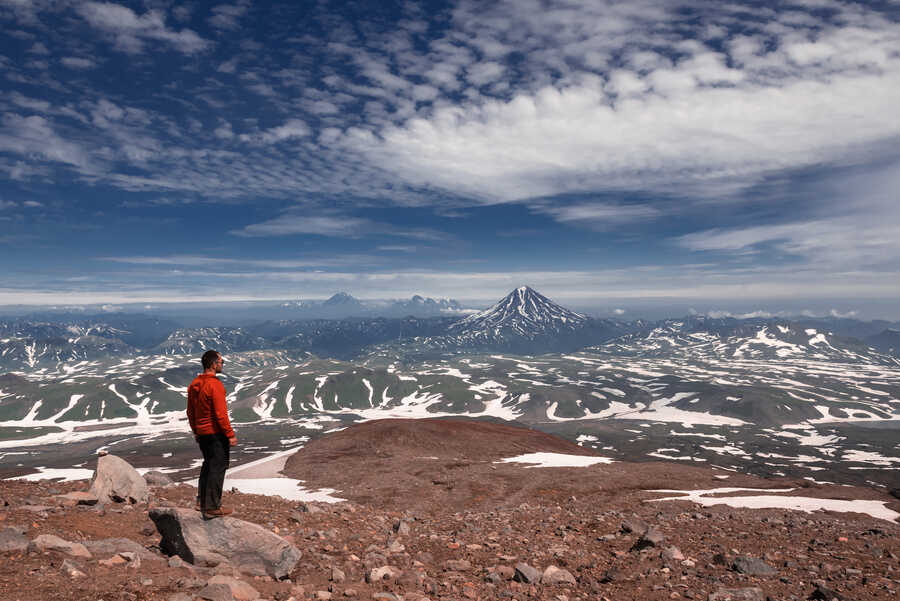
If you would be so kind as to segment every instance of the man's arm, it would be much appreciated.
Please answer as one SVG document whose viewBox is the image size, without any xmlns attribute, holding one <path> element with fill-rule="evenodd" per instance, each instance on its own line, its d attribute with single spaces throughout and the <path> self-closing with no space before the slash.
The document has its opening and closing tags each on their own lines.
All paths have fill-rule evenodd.
<svg viewBox="0 0 900 601">
<path fill-rule="evenodd" d="M 226 436 L 233 447 L 236 443 L 236 436 L 231 426 L 228 414 L 224 384 L 216 379 L 212 387 L 212 418 L 218 424 L 220 429 Z"/>
</svg>

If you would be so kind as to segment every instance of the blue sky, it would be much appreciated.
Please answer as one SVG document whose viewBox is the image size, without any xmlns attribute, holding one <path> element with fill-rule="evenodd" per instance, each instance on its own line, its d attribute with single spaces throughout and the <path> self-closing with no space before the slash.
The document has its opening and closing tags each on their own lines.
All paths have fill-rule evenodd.
<svg viewBox="0 0 900 601">
<path fill-rule="evenodd" d="M 572 305 L 624 309 L 653 304 L 732 312 L 831 312 L 900 319 L 900 2 L 750 2 L 588 1 L 215 3 L 148 1 L 131 3 L 0 0 L 0 79 L 0 304 L 74 304 L 326 297 L 341 289 L 363 298 L 396 298 L 419 294 L 475 302 L 497 298 L 522 283 Z"/>
</svg>

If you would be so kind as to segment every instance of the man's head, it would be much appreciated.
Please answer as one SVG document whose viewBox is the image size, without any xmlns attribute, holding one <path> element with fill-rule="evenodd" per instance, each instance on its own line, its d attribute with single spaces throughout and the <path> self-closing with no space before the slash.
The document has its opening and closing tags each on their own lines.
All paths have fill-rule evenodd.
<svg viewBox="0 0 900 601">
<path fill-rule="evenodd" d="M 208 350 L 203 355 L 201 359 L 202 365 L 204 370 L 215 369 L 217 373 L 221 371 L 221 363 L 222 359 L 220 354 L 214 350 Z"/>
</svg>

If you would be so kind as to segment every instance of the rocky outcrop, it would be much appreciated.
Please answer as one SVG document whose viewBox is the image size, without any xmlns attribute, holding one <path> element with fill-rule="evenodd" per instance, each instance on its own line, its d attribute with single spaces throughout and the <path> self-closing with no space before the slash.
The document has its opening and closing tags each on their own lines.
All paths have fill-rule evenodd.
<svg viewBox="0 0 900 601">
<path fill-rule="evenodd" d="M 113 455 L 103 455 L 98 458 L 97 466 L 91 481 L 90 493 L 97 498 L 100 504 L 115 502 L 143 503 L 148 501 L 149 495 L 149 489 L 145 480 L 132 466 L 122 459 Z"/>
<path fill-rule="evenodd" d="M 176 508 L 157 508 L 150 511 L 150 516 L 162 537 L 159 548 L 168 555 L 177 555 L 190 563 L 200 565 L 215 565 L 227 561 L 245 573 L 256 575 L 268 575 L 277 579 L 285 578 L 301 558 L 301 552 L 281 537 L 257 525 L 238 519 L 228 517 L 205 521 L 199 512 Z"/>
</svg>

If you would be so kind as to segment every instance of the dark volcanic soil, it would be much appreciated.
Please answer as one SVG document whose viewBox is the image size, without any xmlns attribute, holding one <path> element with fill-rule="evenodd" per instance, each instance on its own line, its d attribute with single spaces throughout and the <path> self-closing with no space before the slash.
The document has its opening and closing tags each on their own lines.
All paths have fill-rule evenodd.
<svg viewBox="0 0 900 601">
<path fill-rule="evenodd" d="M 766 480 L 709 469 L 659 463 L 597 465 L 586 468 L 535 468 L 494 462 L 504 457 L 541 451 L 588 455 L 588 451 L 561 439 L 528 429 L 460 420 L 386 420 L 358 425 L 313 442 L 290 460 L 284 471 L 313 487 L 329 486 L 351 501 L 335 504 L 301 504 L 276 497 L 228 493 L 225 502 L 235 508 L 235 517 L 261 525 L 293 542 L 304 554 L 287 581 L 241 575 L 239 564 L 211 568 L 172 565 L 158 550 L 159 537 L 147 515 L 148 505 L 116 505 L 105 508 L 62 506 L 55 495 L 87 487 L 87 483 L 0 481 L 0 544 L 4 527 L 18 527 L 30 539 L 50 533 L 69 541 L 86 542 L 118 537 L 130 538 L 150 552 L 138 567 L 102 565 L 111 553 L 96 552 L 91 558 L 71 557 L 59 551 L 0 553 L 0 600 L 118 601 L 196 599 L 214 574 L 234 575 L 255 588 L 260 599 L 438 600 L 493 599 L 564 601 L 604 599 L 726 599 L 718 593 L 725 589 L 759 589 L 743 593 L 745 599 L 801 600 L 809 598 L 896 599 L 900 584 L 900 525 L 861 514 L 738 509 L 720 505 L 705 509 L 688 502 L 646 502 L 661 495 L 646 489 L 739 486 L 758 488 L 804 487 L 792 494 L 815 497 L 890 501 L 893 510 L 900 510 L 899 502 L 873 489 L 813 485 L 806 481 Z M 541 571 L 552 565 L 572 575 L 569 583 L 515 582 L 510 575 L 520 562 Z M 191 507 L 196 490 L 186 485 L 154 488 L 151 504 Z M 763 561 L 776 572 L 766 576 L 745 574 L 735 569 L 735 560 L 744 556 Z M 395 577 L 366 583 L 365 572 L 386 565 L 396 568 Z M 650 525 L 661 538 L 640 550 L 640 531 Z M 65 572 L 72 564 L 86 575 L 72 580 Z"/>
</svg>

